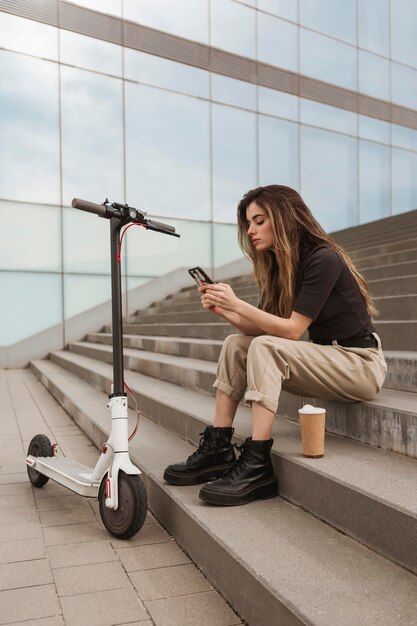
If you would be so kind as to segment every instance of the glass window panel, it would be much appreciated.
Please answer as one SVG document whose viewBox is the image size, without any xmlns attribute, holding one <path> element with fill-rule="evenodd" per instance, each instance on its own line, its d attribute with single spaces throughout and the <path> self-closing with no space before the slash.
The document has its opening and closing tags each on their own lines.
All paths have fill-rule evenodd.
<svg viewBox="0 0 417 626">
<path fill-rule="evenodd" d="M 417 205 L 417 154 L 409 151 L 393 148 L 392 151 L 392 209 L 394 214 L 416 209 Z"/>
<path fill-rule="evenodd" d="M 0 11 L 0 47 L 53 60 L 58 60 L 58 29 L 54 27 L 6 13 Z"/>
<path fill-rule="evenodd" d="M 300 99 L 300 122 L 322 127 L 337 131 L 355 135 L 357 134 L 357 116 L 355 113 L 306 99 Z"/>
<path fill-rule="evenodd" d="M 54 63 L 0 50 L 0 197 L 21 201 L 56 204 L 60 203 L 59 136 L 58 99 L 58 65 Z"/>
<path fill-rule="evenodd" d="M 390 99 L 389 76 L 389 61 L 373 54 L 359 50 L 359 92 L 388 101 Z"/>
<path fill-rule="evenodd" d="M 62 300 L 61 275 L 44 273 L 0 272 L 0 292 L 9 296 L 2 298 L 2 305 L 0 309 L 0 345 L 10 345 L 62 322 Z"/>
<path fill-rule="evenodd" d="M 357 52 L 356 48 L 310 31 L 300 28 L 300 70 L 302 74 L 305 74 L 330 83 L 346 87 L 353 90 L 357 90 L 357 73 L 356 64 Z"/>
<path fill-rule="evenodd" d="M 417 151 L 417 130 L 398 125 L 393 124 L 391 125 L 392 133 L 392 144 L 398 146 L 412 150 Z"/>
<path fill-rule="evenodd" d="M 93 215 L 71 208 L 64 208 L 63 213 L 63 256 L 64 272 L 110 274 L 110 232 L 108 220 L 98 219 Z M 127 238 L 123 240 L 123 257 L 124 255 L 124 245 Z"/>
<path fill-rule="evenodd" d="M 61 77 L 62 106 L 61 110 L 62 130 L 63 203 L 69 206 L 74 196 L 100 203 L 107 197 L 112 200 L 123 201 L 123 170 L 122 81 L 118 79 L 97 75 L 90 72 L 61 66 Z"/>
<path fill-rule="evenodd" d="M 211 222 L 198 222 L 183 220 L 176 220 L 169 217 L 168 223 L 176 228 L 181 237 L 177 238 L 137 228 L 129 230 L 128 255 L 128 275 L 158 276 L 174 270 L 180 267 L 211 266 Z"/>
<path fill-rule="evenodd" d="M 11 203 L 0 201 L 0 221 L 2 225 L 0 231 L 0 269 L 51 271 L 61 271 L 61 215 L 59 207 L 55 207 L 17 203 Z"/>
<path fill-rule="evenodd" d="M 297 21 L 297 0 L 258 0 L 257 6 L 259 10 L 265 11 L 276 15 L 293 21 Z"/>
<path fill-rule="evenodd" d="M 255 11 L 250 8 L 229 0 L 211 0 L 211 45 L 234 53 L 248 57 L 256 57 L 256 42 Z"/>
<path fill-rule="evenodd" d="M 134 81 L 145 83 L 206 98 L 209 98 L 209 73 L 203 70 L 148 54 L 126 48 L 124 49 L 125 59 L 125 77 Z"/>
<path fill-rule="evenodd" d="M 72 317 L 105 302 L 109 302 L 109 320 L 111 316 L 111 307 L 110 303 L 111 297 L 111 280 L 110 276 L 85 276 L 66 274 L 64 277 L 64 318 L 67 319 Z"/>
<path fill-rule="evenodd" d="M 294 71 L 298 70 L 298 54 L 297 27 L 290 23 L 267 14 L 259 13 L 258 18 L 258 57 L 260 61 Z"/>
<path fill-rule="evenodd" d="M 390 125 L 388 122 L 373 118 L 367 116 L 359 115 L 359 135 L 364 138 L 389 144 L 390 142 Z"/>
<path fill-rule="evenodd" d="M 241 107 L 256 110 L 256 85 L 216 74 L 211 74 L 212 86 L 212 99 Z"/>
<path fill-rule="evenodd" d="M 389 56 L 389 42 L 390 38 L 389 25 L 389 0 L 359 0 L 358 8 L 359 12 L 358 25 L 359 35 L 359 46 L 380 54 Z"/>
<path fill-rule="evenodd" d="M 88 69 L 118 76 L 122 76 L 122 47 L 114 44 L 90 37 L 70 32 L 65 30 L 60 30 L 60 59 L 62 63 L 73 65 Z"/>
<path fill-rule="evenodd" d="M 390 151 L 389 147 L 370 142 L 360 141 L 359 146 L 359 186 L 360 208 L 360 223 L 363 223 L 384 218 L 390 214 Z"/>
<path fill-rule="evenodd" d="M 346 228 L 357 223 L 357 144 L 354 138 L 327 131 L 301 126 L 301 187 L 303 197 L 315 216 L 325 229 L 331 232 Z"/>
<path fill-rule="evenodd" d="M 263 185 L 274 184 L 280 184 L 299 189 L 298 131 L 298 125 L 296 124 L 275 118 L 259 115 L 259 184 Z"/>
<path fill-rule="evenodd" d="M 135 277 L 130 277 L 130 275 L 127 279 L 127 290 L 129 291 L 143 285 L 151 280 L 153 280 L 151 278 Z"/>
<path fill-rule="evenodd" d="M 209 18 L 208 0 L 169 0 L 124 0 L 124 19 L 130 20 L 163 31 L 172 33 L 188 39 L 205 43 L 209 42 Z"/>
<path fill-rule="evenodd" d="M 213 223 L 213 245 L 214 259 L 213 264 L 216 268 L 233 261 L 242 258 L 243 254 L 237 242 L 237 228 L 235 224 L 225 224 Z"/>
<path fill-rule="evenodd" d="M 210 153 L 209 130 L 209 104 L 201 100 L 131 83 L 126 85 L 126 147 L 127 189 L 129 204 L 147 209 L 153 213 L 167 216 L 172 215 L 184 217 L 191 216 L 197 219 L 210 219 Z"/>
<path fill-rule="evenodd" d="M 356 0 L 345 0 L 337 2 L 334 0 L 300 0 L 300 22 L 305 26 L 351 43 L 356 43 Z"/>
<path fill-rule="evenodd" d="M 415 70 L 396 63 L 391 63 L 392 102 L 393 101 L 407 107 L 415 109 L 417 108 L 417 71 Z"/>
<path fill-rule="evenodd" d="M 259 112 L 298 121 L 298 97 L 286 93 L 263 87 L 258 87 L 258 106 Z"/>
<path fill-rule="evenodd" d="M 417 36 L 417 3 L 413 0 L 395 0 L 395 2 L 391 2 L 391 55 L 393 59 L 412 66 L 417 66 L 417 48 L 416 44 Z"/>
<path fill-rule="evenodd" d="M 122 15 L 122 0 L 73 0 L 73 4 L 77 4 L 89 9 L 96 11 L 114 15 L 121 17 Z"/>
</svg>

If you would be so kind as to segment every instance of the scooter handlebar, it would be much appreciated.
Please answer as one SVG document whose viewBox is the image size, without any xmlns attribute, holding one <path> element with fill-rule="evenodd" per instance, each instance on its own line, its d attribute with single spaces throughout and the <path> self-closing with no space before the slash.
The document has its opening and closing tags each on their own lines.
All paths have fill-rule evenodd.
<svg viewBox="0 0 417 626">
<path fill-rule="evenodd" d="M 107 208 L 105 205 L 101 205 L 88 201 L 76 198 L 73 198 L 72 203 L 72 207 L 79 209 L 83 211 L 95 214 L 102 216 L 106 216 L 107 212 Z"/>
<path fill-rule="evenodd" d="M 165 223 L 160 222 L 149 219 L 147 219 L 146 222 L 149 226 L 150 228 L 155 227 L 164 231 L 166 231 L 169 233 L 175 233 L 176 231 L 175 227 L 172 226 Z"/>
</svg>

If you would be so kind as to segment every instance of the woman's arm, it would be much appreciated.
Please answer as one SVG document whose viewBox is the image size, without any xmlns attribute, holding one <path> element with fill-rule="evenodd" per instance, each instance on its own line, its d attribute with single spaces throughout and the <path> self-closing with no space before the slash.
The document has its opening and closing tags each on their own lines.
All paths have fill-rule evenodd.
<svg viewBox="0 0 417 626">
<path fill-rule="evenodd" d="M 246 334 L 267 334 L 297 340 L 301 338 L 308 326 L 312 323 L 313 319 L 293 311 L 289 319 L 279 317 L 275 315 L 262 311 L 246 302 L 237 298 L 230 286 L 222 283 L 211 285 L 204 286 L 204 293 L 202 297 L 203 308 L 210 308 L 215 307 L 214 312 L 224 317 L 239 329 Z M 249 328 L 250 332 L 242 329 Z M 229 319 L 226 315 L 233 315 Z"/>
</svg>

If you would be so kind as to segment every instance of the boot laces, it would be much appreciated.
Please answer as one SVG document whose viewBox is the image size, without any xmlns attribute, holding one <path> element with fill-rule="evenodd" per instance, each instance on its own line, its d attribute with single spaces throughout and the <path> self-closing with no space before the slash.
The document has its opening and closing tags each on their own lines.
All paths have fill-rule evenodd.
<svg viewBox="0 0 417 626">
<path fill-rule="evenodd" d="M 245 469 L 250 459 L 250 445 L 247 440 L 240 445 L 233 443 L 233 447 L 241 454 L 236 460 L 232 466 L 223 474 L 222 478 L 228 477 L 232 479 L 238 477 Z"/>
<path fill-rule="evenodd" d="M 203 433 L 199 433 L 200 437 L 200 441 L 197 449 L 192 453 L 188 459 L 188 461 L 192 461 L 202 453 L 206 451 L 207 449 L 211 447 L 211 443 L 210 441 L 204 432 Z"/>
</svg>

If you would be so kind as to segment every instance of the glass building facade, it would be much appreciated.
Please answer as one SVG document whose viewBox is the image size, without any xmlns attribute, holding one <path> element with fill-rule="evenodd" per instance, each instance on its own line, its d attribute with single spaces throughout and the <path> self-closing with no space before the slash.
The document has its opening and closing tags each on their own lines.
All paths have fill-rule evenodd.
<svg viewBox="0 0 417 626">
<path fill-rule="evenodd" d="M 69 208 L 74 196 L 100 203 L 106 198 L 145 209 L 154 217 L 175 225 L 182 236 L 179 240 L 132 228 L 124 245 L 123 284 L 126 291 L 177 267 L 196 265 L 216 267 L 242 256 L 236 242 L 236 204 L 249 188 L 278 182 L 298 189 L 325 230 L 334 231 L 417 208 L 417 3 L 413 0 L 85 0 L 74 3 L 51 0 L 13 3 L 0 0 L 0 213 L 0 288 L 6 303 L 0 308 L 0 345 L 10 345 L 110 299 L 109 227 L 98 219 Z"/>
</svg>

